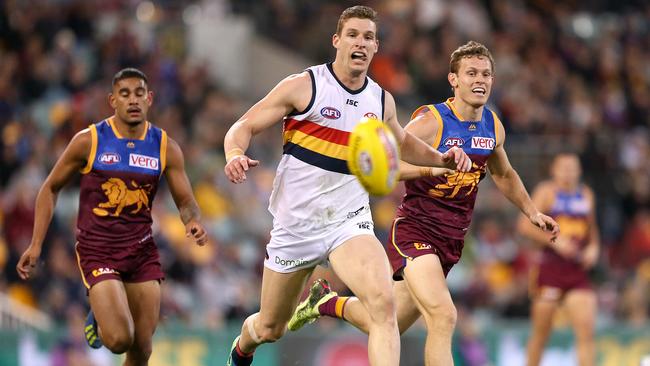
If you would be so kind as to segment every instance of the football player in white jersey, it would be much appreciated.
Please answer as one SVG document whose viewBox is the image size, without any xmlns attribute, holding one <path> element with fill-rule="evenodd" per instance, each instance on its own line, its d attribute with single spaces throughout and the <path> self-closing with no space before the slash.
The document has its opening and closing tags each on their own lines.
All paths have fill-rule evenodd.
<svg viewBox="0 0 650 366">
<path fill-rule="evenodd" d="M 468 172 L 433 177 L 430 170 L 422 172 L 420 167 L 404 164 L 400 165 L 400 178 L 405 180 L 405 194 L 394 219 L 386 251 L 393 269 L 395 301 L 399 328 L 404 333 L 421 315 L 427 327 L 424 360 L 425 365 L 453 365 L 452 339 L 456 325 L 457 311 L 446 282 L 446 276 L 461 257 L 466 233 L 471 221 L 479 183 L 489 172 L 498 189 L 526 215 L 528 221 L 548 232 L 546 237 L 549 241 L 557 235 L 559 228 L 554 220 L 540 212 L 530 198 L 519 176 L 509 162 L 504 148 L 505 132 L 496 114 L 486 107 L 493 82 L 493 59 L 489 50 L 478 42 L 470 41 L 451 53 L 448 80 L 455 94 L 445 102 L 423 106 L 414 111 L 412 120 L 405 129 L 442 150 L 451 146 L 460 146 L 471 156 L 473 168 Z M 337 296 L 334 292 L 328 292 L 325 281 L 319 280 L 311 287 L 309 297 L 299 306 L 289 323 L 289 329 L 296 330 L 323 315 L 343 319 L 366 333 L 370 310 L 354 298 Z"/>
<path fill-rule="evenodd" d="M 341 14 L 332 42 L 337 51 L 334 63 L 311 67 L 307 71 L 287 77 L 251 108 L 229 129 L 224 142 L 226 157 L 225 173 L 233 183 L 243 183 L 246 179 L 246 171 L 260 163 L 245 154 L 252 136 L 280 121 L 284 121 L 284 153 L 278 168 L 269 207 L 274 219 L 263 276 L 260 311 L 245 319 L 240 336 L 234 340 L 227 365 L 246 366 L 251 364 L 254 350 L 261 344 L 277 341 L 286 331 L 288 321 L 297 305 L 306 281 L 317 264 L 329 262 L 337 275 L 355 293 L 371 314 L 368 349 L 370 364 L 398 366 L 400 347 L 393 295 L 390 267 L 382 245 L 374 235 L 367 194 L 345 166 L 348 134 L 363 116 L 376 116 L 387 123 L 401 146 L 403 160 L 419 166 L 436 166 L 466 172 L 471 168 L 471 161 L 461 149 L 454 148 L 443 154 L 403 130 L 397 120 L 394 98 L 366 76 L 371 61 L 378 48 L 376 11 L 366 6 L 353 6 Z"/>
</svg>

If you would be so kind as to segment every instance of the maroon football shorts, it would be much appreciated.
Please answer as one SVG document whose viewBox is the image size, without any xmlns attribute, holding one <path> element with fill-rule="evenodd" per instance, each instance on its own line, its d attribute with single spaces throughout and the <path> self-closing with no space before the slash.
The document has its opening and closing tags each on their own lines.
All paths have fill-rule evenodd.
<svg viewBox="0 0 650 366">
<path fill-rule="evenodd" d="M 591 289 L 592 285 L 587 271 L 582 268 L 579 264 L 560 259 L 555 260 L 550 258 L 544 258 L 544 260 L 531 271 L 532 284 L 531 293 L 534 296 L 541 296 L 550 300 L 558 300 L 570 290 L 579 289 Z"/>
<path fill-rule="evenodd" d="M 428 254 L 434 254 L 438 256 L 443 270 L 446 277 L 450 270 L 460 259 L 465 240 L 452 239 L 443 237 L 433 231 L 428 224 L 419 222 L 407 217 L 395 217 L 393 223 L 386 249 L 387 254 L 393 270 L 393 279 L 398 281 L 403 279 L 403 270 L 409 261 L 420 256 Z"/>
<path fill-rule="evenodd" d="M 129 246 L 93 245 L 77 242 L 75 249 L 78 263 L 84 285 L 89 289 L 98 282 L 111 279 L 134 283 L 164 279 L 162 268 L 158 251 L 152 238 L 140 243 L 135 243 Z"/>
</svg>

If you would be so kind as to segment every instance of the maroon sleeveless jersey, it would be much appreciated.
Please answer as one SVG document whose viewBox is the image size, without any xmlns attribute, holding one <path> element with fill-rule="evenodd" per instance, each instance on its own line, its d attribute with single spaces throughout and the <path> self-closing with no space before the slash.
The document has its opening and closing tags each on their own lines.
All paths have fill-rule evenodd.
<svg viewBox="0 0 650 366">
<path fill-rule="evenodd" d="M 112 117 L 89 127 L 92 139 L 92 146 L 87 165 L 82 170 L 78 219 L 77 226 L 77 240 L 82 246 L 101 247 L 126 247 L 149 240 L 152 236 L 151 225 L 151 208 L 160 178 L 165 166 L 167 138 L 165 131 L 146 122 L 145 131 L 140 138 L 132 139 L 122 137 L 115 127 Z"/>
<path fill-rule="evenodd" d="M 566 236 L 577 245 L 579 249 L 577 259 L 566 259 L 548 247 L 544 247 L 538 269 L 536 287 L 554 287 L 565 291 L 576 288 L 590 288 L 591 284 L 586 271 L 579 260 L 583 250 L 589 242 L 591 230 L 589 220 L 592 208 L 591 203 L 584 193 L 584 187 L 574 192 L 556 191 L 555 200 L 549 213 L 559 225 L 561 229 L 560 235 Z"/>
<path fill-rule="evenodd" d="M 405 181 L 406 193 L 398 209 L 386 250 L 394 272 L 393 277 L 397 280 L 401 279 L 401 271 L 407 265 L 407 261 L 425 254 L 433 254 L 438 255 L 445 275 L 460 259 L 464 243 L 464 236 L 470 224 L 479 183 L 485 176 L 487 169 L 487 161 L 497 143 L 498 138 L 497 133 L 498 117 L 485 107 L 480 121 L 464 121 L 457 112 L 450 99 L 443 103 L 421 107 L 414 113 L 414 117 L 424 109 L 428 109 L 434 115 L 439 127 L 433 146 L 443 153 L 455 146 L 462 148 L 472 161 L 471 171 L 464 173 L 458 172 L 440 177 L 422 178 Z"/>
<path fill-rule="evenodd" d="M 435 232 L 442 237 L 458 240 L 463 240 L 470 223 L 480 181 L 484 178 L 487 170 L 487 160 L 496 145 L 497 139 L 496 125 L 498 119 L 494 113 L 488 109 L 484 108 L 482 121 L 463 121 L 453 107 L 451 100 L 432 106 L 425 106 L 433 112 L 440 124 L 436 141 L 433 146 L 443 153 L 455 146 L 462 148 L 472 160 L 472 167 L 470 171 L 465 173 L 459 172 L 441 177 L 423 178 L 405 181 L 406 193 L 401 204 L 398 209 L 398 216 L 405 217 L 413 217 L 430 227 Z"/>
</svg>

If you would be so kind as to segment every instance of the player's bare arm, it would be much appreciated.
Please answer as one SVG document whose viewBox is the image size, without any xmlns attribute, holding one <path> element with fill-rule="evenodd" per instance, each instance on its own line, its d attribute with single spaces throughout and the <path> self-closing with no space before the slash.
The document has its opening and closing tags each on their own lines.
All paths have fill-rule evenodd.
<svg viewBox="0 0 650 366">
<path fill-rule="evenodd" d="M 590 204 L 589 222 L 590 234 L 590 240 L 582 255 L 581 261 L 584 268 L 588 269 L 594 266 L 598 260 L 600 249 L 600 237 L 597 224 L 595 206 L 595 196 L 591 188 L 585 187 L 585 194 Z"/>
<path fill-rule="evenodd" d="M 439 128 L 439 124 L 432 112 L 426 108 L 410 121 L 404 129 L 407 132 L 418 138 L 430 146 L 433 146 L 435 138 Z M 416 166 L 400 160 L 399 173 L 400 171 L 400 180 L 408 180 L 426 177 L 440 176 L 453 173 L 454 170 L 445 168 Z"/>
<path fill-rule="evenodd" d="M 512 203 L 516 205 L 527 218 L 536 226 L 552 234 L 551 240 L 555 239 L 559 232 L 559 226 L 552 218 L 540 212 L 529 196 L 519 176 L 510 163 L 504 148 L 505 134 L 505 130 L 501 122 L 497 120 L 497 136 L 503 136 L 498 141 L 494 150 L 488 159 L 488 169 L 497 187 Z"/>
<path fill-rule="evenodd" d="M 35 205 L 35 214 L 34 227 L 32 237 L 30 244 L 19 260 L 16 268 L 21 279 L 25 280 L 29 278 L 31 270 L 36 266 L 47 230 L 51 221 L 58 194 L 64 185 L 87 164 L 87 160 L 91 149 L 91 134 L 88 128 L 76 134 L 70 142 L 58 160 L 38 192 Z"/>
<path fill-rule="evenodd" d="M 200 221 L 200 210 L 193 194 L 190 182 L 185 171 L 184 162 L 184 157 L 181 149 L 177 143 L 173 139 L 169 138 L 167 148 L 167 161 L 164 173 L 169 186 L 170 191 L 180 214 L 180 217 L 186 229 L 186 235 L 193 238 L 198 245 L 204 245 L 207 241 L 207 234 Z"/>
<path fill-rule="evenodd" d="M 244 154 L 253 136 L 276 123 L 280 122 L 284 116 L 293 111 L 302 111 L 307 107 L 311 98 L 312 90 L 311 78 L 307 72 L 289 76 L 276 85 L 265 97 L 253 106 L 236 122 L 231 127 L 224 138 L 224 148 L 226 160 L 226 165 L 224 169 L 226 175 L 233 183 L 241 183 L 246 180 L 246 171 L 251 167 L 258 165 L 259 161 L 251 159 Z"/>
<path fill-rule="evenodd" d="M 541 230 L 530 222 L 530 219 L 526 216 L 522 214 L 518 223 L 518 229 L 520 233 L 540 245 L 544 245 L 551 246 L 552 244 L 551 239 L 553 234 Z M 541 182 L 533 191 L 531 197 L 534 206 L 543 212 L 549 212 L 554 198 L 554 190 L 551 182 Z"/>
<path fill-rule="evenodd" d="M 393 97 L 389 92 L 385 92 L 385 120 L 395 136 L 397 141 L 401 148 L 401 159 L 406 162 L 414 165 L 423 166 L 432 166 L 458 170 L 464 172 L 471 170 L 471 160 L 462 149 L 455 147 L 442 154 L 426 143 L 403 129 L 397 120 L 395 102 Z"/>
</svg>

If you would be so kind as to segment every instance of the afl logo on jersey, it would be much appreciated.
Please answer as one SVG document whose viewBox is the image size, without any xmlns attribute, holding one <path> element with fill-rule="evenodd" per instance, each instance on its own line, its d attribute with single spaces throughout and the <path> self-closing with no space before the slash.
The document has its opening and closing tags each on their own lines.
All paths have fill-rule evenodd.
<svg viewBox="0 0 650 366">
<path fill-rule="evenodd" d="M 119 154 L 112 152 L 108 152 L 101 154 L 98 159 L 100 163 L 107 165 L 112 165 L 120 162 L 121 158 Z"/>
<path fill-rule="evenodd" d="M 372 113 L 373 112 L 369 112 L 365 114 L 364 113 L 364 117 L 368 118 L 377 119 L 377 120 L 379 119 L 376 114 Z"/>
<path fill-rule="evenodd" d="M 451 148 L 455 146 L 460 147 L 461 147 L 464 145 L 464 141 L 462 138 L 458 137 L 449 137 L 444 141 L 443 145 L 449 148 Z"/>
<path fill-rule="evenodd" d="M 339 119 L 341 116 L 341 112 L 335 108 L 331 107 L 325 107 L 321 109 L 320 114 L 324 117 L 328 119 Z"/>
</svg>

